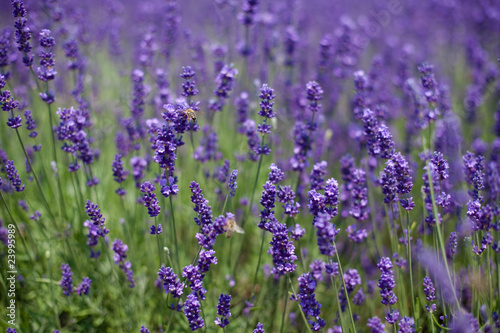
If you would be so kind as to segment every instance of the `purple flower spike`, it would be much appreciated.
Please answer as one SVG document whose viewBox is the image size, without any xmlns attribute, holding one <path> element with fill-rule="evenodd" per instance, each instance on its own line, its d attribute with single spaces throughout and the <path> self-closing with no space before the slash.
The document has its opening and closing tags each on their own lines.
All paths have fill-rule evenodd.
<svg viewBox="0 0 500 333">
<path fill-rule="evenodd" d="M 222 317 L 221 318 L 217 317 L 214 322 L 216 322 L 214 323 L 222 328 L 223 328 L 229 324 L 229 319 L 227 319 L 231 317 L 230 307 L 231 295 L 225 294 L 221 294 L 219 298 L 219 302 L 217 306 L 217 314 Z"/>
<path fill-rule="evenodd" d="M 7 177 L 10 181 L 16 190 L 17 192 L 21 192 L 25 189 L 25 185 L 22 185 L 18 174 L 13 161 L 8 161 L 5 165 L 5 169 L 7 173 Z"/>
<path fill-rule="evenodd" d="M 396 285 L 393 272 L 392 270 L 393 266 L 391 261 L 389 257 L 384 257 L 378 262 L 377 266 L 382 273 L 381 277 L 379 280 L 378 287 L 380 288 L 380 292 L 382 299 L 381 303 L 387 305 L 392 305 L 396 303 L 397 299 L 393 291 Z"/>
<path fill-rule="evenodd" d="M 141 192 L 145 193 L 144 194 L 143 198 L 145 207 L 148 208 L 148 213 L 151 217 L 155 217 L 159 215 L 161 209 L 158 203 L 158 201 L 154 192 L 155 190 L 155 186 L 151 183 L 149 181 L 145 181 L 140 187 Z"/>
<path fill-rule="evenodd" d="M 79 296 L 86 295 L 89 293 L 91 285 L 92 280 L 90 278 L 86 277 L 85 276 L 82 280 L 82 281 L 77 287 L 75 291 Z"/>
<path fill-rule="evenodd" d="M 190 327 L 192 331 L 198 330 L 200 328 L 204 327 L 205 324 L 203 319 L 200 315 L 201 310 L 200 309 L 201 306 L 200 302 L 195 294 L 189 294 L 184 304 L 184 313 L 188 321 Z"/>
<path fill-rule="evenodd" d="M 72 278 L 73 274 L 69 265 L 64 263 L 61 265 L 62 277 L 60 284 L 60 285 L 63 290 L 64 295 L 69 296 L 74 292 L 73 285 L 73 280 Z"/>
</svg>

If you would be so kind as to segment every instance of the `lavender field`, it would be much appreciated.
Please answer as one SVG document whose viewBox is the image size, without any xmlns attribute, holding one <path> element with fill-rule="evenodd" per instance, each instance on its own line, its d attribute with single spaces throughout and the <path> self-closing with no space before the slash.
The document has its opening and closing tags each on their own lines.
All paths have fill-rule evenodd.
<svg viewBox="0 0 500 333">
<path fill-rule="evenodd" d="M 349 1 L 307 0 L 100 0 L 3 0 L 0 4 L 0 288 L 1 332 L 268 332 L 500 332 L 500 7 L 496 0 L 353 0 Z"/>
</svg>

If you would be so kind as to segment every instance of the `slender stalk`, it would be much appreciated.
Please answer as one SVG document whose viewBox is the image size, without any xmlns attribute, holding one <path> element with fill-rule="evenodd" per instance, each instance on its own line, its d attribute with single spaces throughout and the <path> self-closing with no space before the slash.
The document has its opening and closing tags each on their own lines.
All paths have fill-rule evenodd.
<svg viewBox="0 0 500 333">
<path fill-rule="evenodd" d="M 342 267 L 338 253 L 335 242 L 334 241 L 335 252 L 339 268 L 342 284 L 344 288 L 344 292 L 346 293 L 346 297 L 348 308 L 351 323 L 352 327 L 354 333 L 356 332 L 356 327 L 354 322 L 353 315 L 350 303 L 349 297 L 346 286 L 345 281 L 343 276 L 343 272 Z"/>
<path fill-rule="evenodd" d="M 56 327 L 60 330 L 61 328 L 61 324 L 59 318 L 59 311 L 53 288 L 54 287 L 52 283 L 49 284 L 49 285 L 52 301 L 54 304 L 54 314 L 56 323 Z M 51 265 L 51 257 L 50 252 L 47 257 L 48 261 L 48 267 L 47 267 L 49 279 L 52 280 L 52 275 L 50 267 Z"/>
<path fill-rule="evenodd" d="M 458 309 L 460 309 L 460 303 L 456 294 L 454 286 L 455 284 L 451 276 L 450 269 L 447 260 L 445 248 L 442 234 L 438 219 L 438 211 L 436 203 L 434 190 L 431 172 L 429 167 L 429 163 L 427 161 L 427 167 L 426 167 L 429 186 L 431 194 L 433 213 L 436 219 L 436 228 L 438 236 L 439 245 L 441 250 L 441 252 L 447 273 L 450 284 L 452 287 L 455 300 Z M 426 146 L 426 141 L 424 136 L 422 136 L 422 142 L 425 148 Z"/>
<path fill-rule="evenodd" d="M 173 232 L 174 236 L 175 252 L 175 256 L 178 270 L 180 273 L 180 266 L 179 253 L 179 249 L 177 237 L 176 226 L 174 212 L 172 198 L 171 194 L 169 197 L 170 205 L 172 220 Z"/>
<path fill-rule="evenodd" d="M 261 244 L 260 248 L 258 261 L 254 275 L 254 279 L 252 289 L 252 296 L 251 298 L 255 297 L 255 288 L 257 280 L 257 278 L 261 261 L 263 249 L 263 247 L 265 240 L 265 232 L 266 231 L 262 230 L 262 237 Z"/>
<path fill-rule="evenodd" d="M 247 218 L 243 219 L 242 224 L 242 228 L 244 228 L 245 223 L 247 219 L 251 214 L 254 201 L 255 193 L 259 176 L 262 163 L 263 155 L 264 154 L 261 154 L 259 159 L 257 171 L 252 192 L 250 203 L 248 211 Z"/>
<path fill-rule="evenodd" d="M 19 133 L 18 129 L 16 127 L 16 133 L 27 161 L 32 172 L 38 188 L 46 206 L 46 207 L 50 214 L 55 227 L 58 228 L 54 213 L 52 211 L 41 186 L 35 171 L 28 156 L 23 142 Z"/>
<path fill-rule="evenodd" d="M 280 333 L 283 333 L 284 325 L 285 327 L 285 321 L 287 305 L 288 297 L 287 293 L 288 287 L 288 279 L 285 279 L 285 289 L 284 287 L 285 293 L 285 300 L 284 307 L 282 315 L 281 324 Z"/>
<path fill-rule="evenodd" d="M 336 284 L 332 276 L 330 276 L 331 281 L 333 289 L 334 289 L 334 296 L 336 300 L 337 304 L 339 317 L 341 328 L 344 329 L 343 316 L 341 309 L 341 306 L 340 301 L 338 296 L 339 294 Z"/>
</svg>

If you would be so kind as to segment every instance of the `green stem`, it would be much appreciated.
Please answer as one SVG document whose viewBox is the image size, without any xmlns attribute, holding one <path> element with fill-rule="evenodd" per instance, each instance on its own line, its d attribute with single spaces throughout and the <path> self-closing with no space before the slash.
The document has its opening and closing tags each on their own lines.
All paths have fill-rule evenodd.
<svg viewBox="0 0 500 333">
<path fill-rule="evenodd" d="M 254 202 L 255 193 L 259 176 L 262 163 L 262 160 L 264 155 L 262 154 L 261 154 L 259 159 L 257 171 L 255 179 L 251 198 L 250 203 L 248 210 L 248 216 L 250 216 L 252 211 L 253 202 Z M 242 228 L 244 228 L 245 223 L 247 219 L 243 219 L 242 224 Z M 265 136 L 264 138 L 263 136 L 263 142 L 264 140 Z"/>
<path fill-rule="evenodd" d="M 16 133 L 27 161 L 32 172 L 38 188 L 42 197 L 51 217 L 55 227 L 56 227 L 57 230 L 57 222 L 56 222 L 54 213 L 52 211 L 41 186 L 35 171 L 28 156 L 24 145 L 18 130 L 16 127 Z"/>
<path fill-rule="evenodd" d="M 284 307 L 282 315 L 281 324 L 280 333 L 283 333 L 284 325 L 285 327 L 285 321 L 287 305 L 288 297 L 287 293 L 288 287 L 288 279 L 285 279 L 285 289 L 284 287 L 285 293 L 285 300 Z"/>
<path fill-rule="evenodd" d="M 55 297 L 53 288 L 54 288 L 53 284 L 49 284 L 49 287 L 53 303 L 54 303 L 54 312 L 56 324 L 56 326 L 60 331 L 61 327 L 61 326 L 59 318 L 59 312 L 57 302 Z M 48 257 L 48 268 L 47 266 L 48 271 L 48 275 L 50 280 L 52 280 L 52 275 L 50 267 L 51 265 L 51 256 L 49 252 Z"/>
<path fill-rule="evenodd" d="M 177 266 L 178 272 L 182 271 L 181 270 L 180 266 L 179 253 L 179 249 L 177 236 L 175 219 L 173 205 L 172 198 L 171 194 L 169 197 L 170 205 L 172 220 L 173 231 L 174 237 L 175 251 L 175 255 Z"/>
<path fill-rule="evenodd" d="M 351 323 L 353 331 L 353 333 L 357 332 L 356 331 L 355 323 L 354 322 L 353 315 L 350 303 L 349 296 L 347 292 L 347 290 L 343 274 L 342 266 L 340 260 L 336 246 L 335 242 L 334 244 L 335 252 L 337 260 L 339 266 L 339 270 L 342 283 L 346 297 L 348 308 Z"/>
<path fill-rule="evenodd" d="M 336 284 L 333 278 L 333 276 L 330 276 L 330 277 L 334 291 L 334 296 L 336 300 L 338 308 L 338 311 L 341 328 L 344 329 L 343 316 L 341 309 L 341 306 L 340 301 L 338 296 L 339 294 Z"/>
<path fill-rule="evenodd" d="M 265 240 L 265 230 L 262 230 L 262 237 L 261 244 L 260 248 L 258 261 L 254 275 L 254 279 L 252 289 L 252 296 L 251 298 L 255 297 L 255 287 L 257 282 L 257 278 L 261 261 L 263 249 L 263 247 Z"/>
<path fill-rule="evenodd" d="M 460 309 L 460 303 L 456 294 L 454 286 L 454 282 L 452 278 L 447 260 L 445 248 L 442 234 L 438 219 L 438 211 L 436 203 L 431 172 L 428 161 L 427 162 L 427 166 L 426 168 L 428 181 L 431 194 L 432 206 L 434 216 L 436 220 L 436 228 L 438 236 L 439 245 L 440 245 L 441 252 L 447 273 L 451 288 L 452 288 L 456 304 L 458 309 Z M 425 148 L 426 146 L 425 137 L 422 135 L 422 142 Z"/>
</svg>

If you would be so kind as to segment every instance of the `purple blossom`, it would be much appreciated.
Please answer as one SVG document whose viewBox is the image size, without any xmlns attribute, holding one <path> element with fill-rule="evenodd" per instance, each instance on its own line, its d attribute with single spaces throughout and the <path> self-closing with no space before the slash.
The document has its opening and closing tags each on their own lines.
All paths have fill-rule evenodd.
<svg viewBox="0 0 500 333">
<path fill-rule="evenodd" d="M 7 174 L 7 177 L 10 181 L 12 185 L 16 190 L 17 192 L 21 192 L 25 189 L 25 185 L 21 185 L 21 180 L 14 165 L 14 161 L 10 160 L 8 161 L 7 161 L 5 165 L 5 169 Z"/>
<path fill-rule="evenodd" d="M 32 48 L 29 41 L 32 36 L 30 29 L 28 26 L 26 17 L 27 15 L 27 11 L 22 0 L 10 0 L 13 7 L 13 17 L 17 19 L 14 24 L 16 31 L 15 35 L 16 37 L 16 42 L 18 46 L 18 50 L 24 54 L 23 59 L 23 63 L 29 68 L 33 63 L 33 55 L 29 52 L 31 52 Z"/>
<path fill-rule="evenodd" d="M 368 236 L 366 229 L 358 229 L 357 224 L 352 224 L 354 225 L 349 225 L 346 229 L 349 239 L 356 243 L 361 243 L 365 241 Z"/>
<path fill-rule="evenodd" d="M 363 292 L 363 288 L 360 288 L 354 296 L 353 299 L 353 303 L 358 306 L 362 305 L 363 304 L 365 300 L 365 296 Z"/>
<path fill-rule="evenodd" d="M 242 10 L 238 15 L 238 19 L 240 20 L 243 25 L 248 26 L 253 25 L 256 14 L 256 9 L 258 5 L 259 0 L 245 0 L 243 3 Z"/>
<path fill-rule="evenodd" d="M 161 224 L 158 224 L 158 226 L 155 225 L 151 225 L 150 230 L 150 234 L 154 235 L 158 235 L 162 233 L 163 230 Z"/>
<path fill-rule="evenodd" d="M 193 79 L 196 74 L 197 73 L 193 70 L 192 70 L 190 66 L 186 66 L 188 67 L 182 67 L 182 72 L 180 75 L 185 81 L 182 85 L 183 91 L 182 95 L 188 98 L 188 99 L 198 94 L 198 91 L 196 87 L 196 83 Z"/>
<path fill-rule="evenodd" d="M 423 284 L 424 288 L 424 292 L 426 296 L 427 301 L 431 302 L 432 303 L 435 299 L 435 289 L 432 281 L 430 277 L 426 276 L 424 278 Z M 436 310 L 436 306 L 435 304 L 431 304 L 430 308 L 427 304 L 426 308 L 428 312 L 432 312 Z"/>
<path fill-rule="evenodd" d="M 55 45 L 55 39 L 50 35 L 51 31 L 46 29 L 42 29 L 40 36 L 40 46 L 44 49 L 39 52 L 40 63 L 39 61 L 40 67 L 37 68 L 37 77 L 42 81 L 46 82 L 54 79 L 57 73 L 55 69 L 55 56 L 52 50 Z"/>
<path fill-rule="evenodd" d="M 140 331 L 140 333 L 150 333 L 150 330 L 145 327 L 146 326 L 141 326 Z"/>
<path fill-rule="evenodd" d="M 393 325 L 396 324 L 399 319 L 400 315 L 399 311 L 395 309 L 390 312 L 387 312 L 385 319 L 387 320 L 389 324 Z"/>
<path fill-rule="evenodd" d="M 323 161 L 316 163 L 311 171 L 310 176 L 310 189 L 313 190 L 323 190 L 324 188 L 324 182 L 325 182 L 323 177 L 326 175 L 327 162 L 326 161 Z"/>
<path fill-rule="evenodd" d="M 200 142 L 200 146 L 197 147 L 194 153 L 194 158 L 202 163 L 206 163 L 207 161 L 212 160 L 216 161 L 220 159 L 221 155 L 218 151 L 218 137 L 216 132 L 208 124 L 203 127 L 203 136 Z"/>
<path fill-rule="evenodd" d="M 178 185 L 176 184 L 177 180 L 177 177 L 168 176 L 168 180 L 163 176 L 160 181 L 162 195 L 167 198 L 171 195 L 177 195 L 179 191 Z"/>
<path fill-rule="evenodd" d="M 131 111 L 133 119 L 137 121 L 137 120 L 141 118 L 144 113 L 144 108 L 146 93 L 144 85 L 144 72 L 139 69 L 134 69 L 132 72 L 131 77 L 133 85 L 133 96 L 131 104 Z"/>
<path fill-rule="evenodd" d="M 415 327 L 414 320 L 413 318 L 404 316 L 400 321 L 399 324 L 399 328 L 398 333 L 411 333 L 415 332 Z"/>
<path fill-rule="evenodd" d="M 367 327 L 369 327 L 371 333 L 384 333 L 385 326 L 378 317 L 375 316 L 367 320 Z"/>
<path fill-rule="evenodd" d="M 377 286 L 380 288 L 380 292 L 382 299 L 381 303 L 387 305 L 393 305 L 396 303 L 397 299 L 393 291 L 396 285 L 394 275 L 392 270 L 393 266 L 391 260 L 387 257 L 382 257 L 377 266 L 382 273 Z"/>
<path fill-rule="evenodd" d="M 253 331 L 253 333 L 265 333 L 265 331 L 263 327 L 263 324 L 259 322 L 258 323 L 256 327 Z"/>
<path fill-rule="evenodd" d="M 70 296 L 74 291 L 73 284 L 73 280 L 72 278 L 73 274 L 69 265 L 64 263 L 61 265 L 62 277 L 60 284 L 61 288 L 62 288 L 63 292 L 66 296 Z"/>
<path fill-rule="evenodd" d="M 128 246 L 118 239 L 113 242 L 114 260 L 115 264 L 119 265 L 120 269 L 125 273 L 129 282 L 129 287 L 132 288 L 135 286 L 135 280 L 134 282 L 133 272 L 131 268 L 132 264 L 128 261 L 125 261 L 127 254 Z"/>
<path fill-rule="evenodd" d="M 229 160 L 225 160 L 223 166 L 218 168 L 218 171 L 216 172 L 217 180 L 221 183 L 226 183 L 229 176 L 230 165 L 230 161 Z"/>
<path fill-rule="evenodd" d="M 305 235 L 305 231 L 307 231 L 299 225 L 301 224 L 296 224 L 295 227 L 292 227 L 292 225 L 289 229 L 290 233 L 290 237 L 295 240 L 299 240 Z"/>
<path fill-rule="evenodd" d="M 119 184 L 120 184 L 125 181 L 129 173 L 129 171 L 124 169 L 123 165 L 123 161 L 121 159 L 122 156 L 120 154 L 116 154 L 114 160 L 112 164 L 112 168 L 114 180 Z M 125 195 L 127 192 L 120 186 L 115 192 L 121 196 Z"/>
<path fill-rule="evenodd" d="M 335 225 L 329 222 L 330 216 L 325 213 L 320 213 L 314 223 L 314 227 L 316 228 L 317 242 L 318 247 L 321 254 L 328 256 L 333 256 L 336 252 L 335 242 L 335 238 L 341 229 L 335 228 Z"/>
<path fill-rule="evenodd" d="M 275 222 L 271 230 L 273 236 L 268 253 L 272 255 L 274 265 L 271 271 L 272 274 L 284 275 L 285 274 L 294 272 L 297 266 L 294 262 L 297 258 L 294 252 L 295 248 L 292 241 L 288 240 L 288 231 L 286 225 L 278 222 Z"/>
<path fill-rule="evenodd" d="M 204 327 L 205 324 L 203 319 L 200 315 L 201 310 L 200 309 L 201 305 L 200 302 L 195 294 L 189 294 L 184 304 L 184 313 L 188 321 L 191 331 L 194 331 L 200 328 Z"/>
<path fill-rule="evenodd" d="M 142 193 L 144 193 L 143 199 L 145 208 L 148 208 L 148 213 L 151 217 L 155 217 L 159 215 L 161 209 L 158 203 L 158 200 L 155 193 L 154 194 L 155 188 L 154 184 L 153 184 L 148 181 L 147 181 L 142 184 L 141 183 L 140 189 Z"/>
<path fill-rule="evenodd" d="M 247 119 L 248 117 L 249 100 L 249 96 L 247 92 L 242 92 L 238 98 L 236 98 L 235 103 L 237 107 L 237 123 L 241 125 L 238 129 L 238 133 L 243 134 L 245 133 L 245 128 L 243 125 Z"/>
<path fill-rule="evenodd" d="M 219 301 L 217 307 L 217 314 L 222 317 L 221 318 L 217 317 L 214 322 L 216 322 L 214 323 L 222 328 L 223 328 L 229 324 L 229 319 L 227 319 L 231 317 L 230 307 L 231 295 L 225 294 L 221 294 L 219 298 Z"/>
<path fill-rule="evenodd" d="M 206 250 L 202 249 L 200 252 L 198 262 L 198 266 L 199 271 L 202 275 L 202 277 L 209 271 L 210 267 L 210 265 L 216 265 L 218 261 L 216 257 L 215 256 L 215 251 L 213 250 Z"/>
<path fill-rule="evenodd" d="M 484 175 L 485 161 L 483 155 L 477 155 L 477 157 L 474 153 L 468 152 L 462 157 L 463 163 L 463 168 L 466 180 L 468 184 L 473 186 L 473 190 L 468 192 L 470 196 L 471 196 L 473 200 L 481 200 L 482 196 L 479 195 L 479 191 L 484 188 Z"/>
<path fill-rule="evenodd" d="M 79 296 L 86 295 L 89 293 L 92 281 L 90 278 L 86 277 L 85 276 L 82 280 L 82 281 L 77 287 L 75 291 Z"/>
<path fill-rule="evenodd" d="M 320 315 L 321 303 L 318 302 L 315 297 L 315 290 L 317 285 L 317 281 L 313 277 L 312 273 L 304 273 L 298 278 L 299 286 L 299 290 L 296 296 L 296 300 L 300 300 L 300 305 L 313 331 L 318 331 L 326 325 L 325 321 L 319 317 Z"/>
<path fill-rule="evenodd" d="M 182 295 L 185 284 L 180 282 L 180 281 L 176 274 L 174 273 L 172 268 L 168 267 L 166 268 L 163 266 L 159 269 L 158 274 L 163 282 L 163 287 L 166 293 L 170 293 L 174 298 L 178 298 Z"/>
<path fill-rule="evenodd" d="M 22 118 L 19 116 L 15 116 L 11 118 L 8 118 L 8 120 L 6 124 L 11 128 L 14 129 L 18 128 L 22 126 Z M 1 107 L 5 106 L 5 104 Z"/>
<path fill-rule="evenodd" d="M 335 262 L 333 262 L 330 258 L 330 262 L 327 264 L 325 264 L 325 271 L 329 276 L 334 277 L 338 275 L 339 273 L 339 264 Z"/>
<path fill-rule="evenodd" d="M 267 181 L 263 186 L 264 190 L 263 190 L 260 202 L 264 209 L 260 211 L 260 219 L 259 228 L 269 231 L 272 231 L 273 224 L 277 223 L 276 219 L 274 215 L 275 202 L 276 198 L 276 186 L 269 181 Z"/>
<path fill-rule="evenodd" d="M 352 187 L 350 193 L 352 202 L 349 214 L 359 221 L 364 221 L 368 218 L 369 214 L 368 199 L 368 190 L 366 182 L 366 176 L 365 172 L 361 169 L 357 169 L 353 172 L 352 183 Z"/>
<path fill-rule="evenodd" d="M 100 212 L 100 210 L 97 205 L 87 200 L 85 208 L 90 220 L 86 220 L 83 225 L 88 228 L 88 233 L 87 235 L 88 239 L 87 244 L 92 248 L 96 246 L 98 242 L 99 237 L 105 238 L 103 237 L 110 232 L 105 226 L 105 220 Z M 98 257 L 100 252 L 94 253 L 91 248 L 91 257 L 95 258 Z"/>
<path fill-rule="evenodd" d="M 37 137 L 38 133 L 36 130 L 35 132 L 35 130 L 37 126 L 33 118 L 30 110 L 26 110 L 24 113 L 24 115 L 26 119 L 26 127 L 30 132 L 29 136 L 32 138 L 33 138 Z"/>
<path fill-rule="evenodd" d="M 238 174 L 238 170 L 237 169 L 233 169 L 230 175 L 228 186 L 230 191 L 229 194 L 230 197 L 234 197 L 236 192 L 237 186 L 237 182 L 236 182 Z"/>
</svg>

